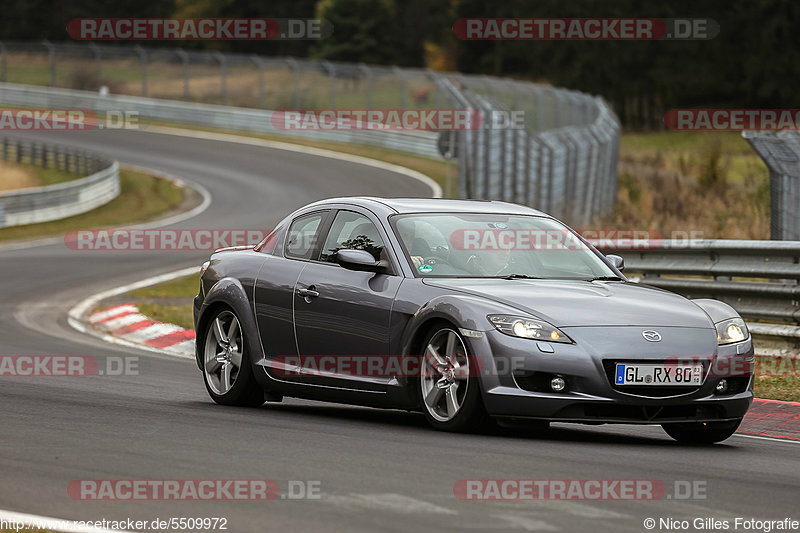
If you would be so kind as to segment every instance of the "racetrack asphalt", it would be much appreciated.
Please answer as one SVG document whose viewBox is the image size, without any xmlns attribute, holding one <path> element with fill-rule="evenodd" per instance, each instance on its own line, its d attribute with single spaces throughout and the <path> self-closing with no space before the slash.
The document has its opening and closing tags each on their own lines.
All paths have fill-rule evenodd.
<svg viewBox="0 0 800 533">
<path fill-rule="evenodd" d="M 428 429 L 422 415 L 288 399 L 256 409 L 225 408 L 210 402 L 194 362 L 109 344 L 71 329 L 66 320 L 67 310 L 89 294 L 171 270 L 203 262 L 206 252 L 76 252 L 61 244 L 0 251 L 0 344 L 3 354 L 73 355 L 138 357 L 139 375 L 74 378 L 0 378 L 0 399 L 4 408 L 0 445 L 0 509 L 78 520 L 225 517 L 231 532 L 287 531 L 645 531 L 644 518 L 781 519 L 798 515 L 800 444 L 739 436 L 710 448 L 677 445 L 657 427 L 556 425 L 548 434 L 508 429 L 492 435 L 450 435 Z M 129 164 L 160 170 L 200 183 L 214 198 L 208 210 L 173 227 L 191 229 L 268 228 L 291 211 L 315 199 L 343 195 L 429 196 L 429 187 L 408 177 L 353 163 L 275 149 L 139 131 L 104 131 L 55 136 L 45 133 L 24 136 L 93 149 Z M 275 479 L 284 490 L 290 480 L 320 481 L 320 499 L 231 502 L 80 501 L 69 498 L 67 484 L 78 479 L 252 479 Z M 675 480 L 697 482 L 704 492 L 689 500 L 496 502 L 461 501 L 454 496 L 453 485 L 465 479 L 642 479 L 663 481 L 671 493 Z"/>
</svg>

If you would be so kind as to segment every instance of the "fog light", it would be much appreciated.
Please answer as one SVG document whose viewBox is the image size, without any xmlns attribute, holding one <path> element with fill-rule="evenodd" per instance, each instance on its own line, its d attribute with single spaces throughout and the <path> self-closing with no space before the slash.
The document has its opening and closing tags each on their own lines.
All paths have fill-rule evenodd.
<svg viewBox="0 0 800 533">
<path fill-rule="evenodd" d="M 716 393 L 721 394 L 725 393 L 728 389 L 728 384 L 726 379 L 721 379 L 718 384 L 717 384 L 715 389 Z"/>
<path fill-rule="evenodd" d="M 564 390 L 566 386 L 566 382 L 565 382 L 564 378 L 560 377 L 561 376 L 557 376 L 551 379 L 550 384 L 551 389 L 555 392 L 560 392 Z"/>
</svg>

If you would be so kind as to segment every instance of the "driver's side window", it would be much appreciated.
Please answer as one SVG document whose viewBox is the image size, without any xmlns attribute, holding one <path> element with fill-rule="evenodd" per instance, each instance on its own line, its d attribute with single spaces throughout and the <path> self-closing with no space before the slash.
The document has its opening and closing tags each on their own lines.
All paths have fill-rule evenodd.
<svg viewBox="0 0 800 533">
<path fill-rule="evenodd" d="M 384 245 L 377 228 L 367 217 L 356 212 L 341 210 L 337 214 L 329 231 L 319 261 L 336 263 L 336 252 L 341 249 L 358 249 L 368 251 L 377 261 L 381 260 Z"/>
</svg>

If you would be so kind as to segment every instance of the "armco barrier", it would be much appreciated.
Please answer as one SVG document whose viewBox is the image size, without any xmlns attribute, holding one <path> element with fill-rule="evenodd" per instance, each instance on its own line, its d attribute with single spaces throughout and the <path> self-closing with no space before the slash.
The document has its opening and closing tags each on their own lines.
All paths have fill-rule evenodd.
<svg viewBox="0 0 800 533">
<path fill-rule="evenodd" d="M 650 241 L 648 249 L 630 250 L 618 250 L 604 249 L 603 252 L 617 254 L 624 258 L 626 275 L 641 275 L 639 282 L 672 291 L 691 298 L 713 298 L 729 303 L 747 320 L 769 322 L 774 324 L 752 324 L 752 332 L 800 338 L 800 294 L 800 241 L 697 240 L 681 241 Z"/>
<path fill-rule="evenodd" d="M 0 227 L 5 227 L 50 221 L 84 213 L 105 204 L 118 196 L 120 189 L 118 163 L 85 151 L 67 147 L 12 138 L 3 138 L 0 157 L 5 161 L 31 164 L 38 166 L 83 174 L 85 177 L 55 185 L 0 192 Z"/>
</svg>

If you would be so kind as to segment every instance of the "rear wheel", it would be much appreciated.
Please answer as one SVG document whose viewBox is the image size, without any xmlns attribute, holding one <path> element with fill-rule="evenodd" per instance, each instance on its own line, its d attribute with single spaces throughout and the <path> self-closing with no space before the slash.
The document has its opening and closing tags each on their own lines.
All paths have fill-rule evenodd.
<svg viewBox="0 0 800 533">
<path fill-rule="evenodd" d="M 260 406 L 265 402 L 264 391 L 254 379 L 246 348 L 245 335 L 242 329 L 241 324 L 235 312 L 228 308 L 220 308 L 207 323 L 204 339 L 204 381 L 209 395 L 217 404 L 243 406 Z"/>
<path fill-rule="evenodd" d="M 705 423 L 701 422 L 689 423 L 663 424 L 662 427 L 667 434 L 678 442 L 689 444 L 711 444 L 724 441 L 735 433 L 743 419 L 726 422 L 713 422 Z"/>
<path fill-rule="evenodd" d="M 440 327 L 433 330 L 426 338 L 420 367 L 419 392 L 424 413 L 428 421 L 434 428 L 447 431 L 471 431 L 485 428 L 491 421 L 484 408 L 479 388 L 479 381 L 470 370 L 470 357 L 460 333 L 451 327 Z"/>
</svg>

